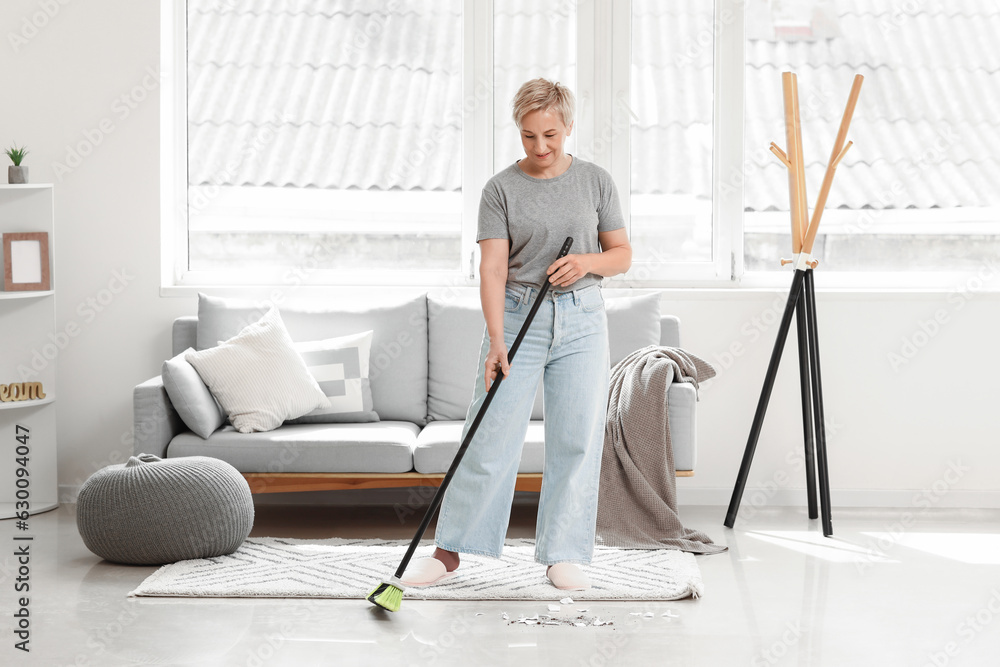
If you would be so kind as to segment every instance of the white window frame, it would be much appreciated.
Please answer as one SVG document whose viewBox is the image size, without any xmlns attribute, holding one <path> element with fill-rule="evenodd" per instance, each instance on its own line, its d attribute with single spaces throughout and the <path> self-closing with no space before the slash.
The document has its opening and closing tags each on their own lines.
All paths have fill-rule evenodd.
<svg viewBox="0 0 1000 667">
<path fill-rule="evenodd" d="M 744 136 L 743 127 L 745 52 L 745 0 L 716 0 L 716 148 L 714 184 L 717 189 L 721 181 L 719 174 L 742 173 Z M 853 294 L 883 292 L 904 293 L 929 292 L 950 294 L 967 292 L 971 283 L 975 291 L 1000 291 L 1000 281 L 983 283 L 982 274 L 992 268 L 987 266 L 971 270 L 935 271 L 862 271 L 856 270 L 824 271 L 821 264 L 817 270 L 817 289 Z M 945 210 L 900 211 L 892 209 L 866 211 L 866 214 L 881 218 L 883 223 L 889 222 L 901 233 L 941 234 L 958 229 L 970 233 L 1000 233 L 1000 223 L 993 209 L 954 208 Z M 778 270 L 779 257 L 774 257 L 775 269 L 766 271 L 746 271 L 744 261 L 745 214 L 743 210 L 743 178 L 737 183 L 732 181 L 734 200 L 738 189 L 739 202 L 731 201 L 722 213 L 740 221 L 732 227 L 734 267 L 732 287 L 752 290 L 780 288 L 789 286 L 791 269 Z M 859 215 L 858 211 L 845 211 L 827 208 L 823 214 L 820 234 L 852 225 L 851 218 Z M 719 95 L 739 85 L 741 117 L 721 112 Z M 736 141 L 738 137 L 741 154 L 739 161 L 720 156 L 720 141 Z M 783 218 L 785 228 L 790 224 L 787 211 L 751 214 L 760 217 Z M 732 129 L 737 122 L 741 132 L 722 137 L 720 125 Z M 775 129 L 774 140 L 780 145 L 785 144 L 783 128 Z M 725 11 L 732 12 L 735 30 L 729 30 L 724 15 Z M 816 194 L 809 195 L 809 212 L 813 211 Z M 882 227 L 862 233 L 884 233 L 886 228 Z M 728 57 L 719 50 L 738 51 L 738 62 L 735 51 Z M 846 102 L 849 91 L 844 89 L 840 100 Z M 791 257 L 790 247 L 781 256 Z M 942 222 L 947 222 L 951 230 L 944 230 Z M 718 190 L 715 197 L 718 206 Z M 838 186 L 835 178 L 833 188 Z"/>
<path fill-rule="evenodd" d="M 740 178 L 723 192 L 718 174 L 737 173 L 743 168 L 743 70 L 745 59 L 743 44 L 743 0 L 716 0 L 715 13 L 713 83 L 713 162 L 712 259 L 701 261 L 634 261 L 628 273 L 607 280 L 608 287 L 733 287 L 741 273 L 743 183 Z M 596 5 L 608 5 L 606 19 L 612 26 L 612 44 L 609 58 L 612 95 L 604 96 L 606 121 L 629 127 L 629 107 L 621 102 L 630 100 L 631 33 L 632 9 L 630 0 L 598 0 Z M 630 139 L 627 132 L 621 141 L 613 142 L 605 167 L 609 169 L 619 189 L 624 214 L 631 234 L 631 166 Z"/>
<path fill-rule="evenodd" d="M 746 272 L 743 260 L 744 216 L 744 174 L 745 0 L 715 0 L 714 45 L 712 260 L 699 262 L 635 262 L 628 273 L 605 281 L 609 287 L 750 289 L 784 287 L 790 279 L 788 271 Z M 356 285 L 387 286 L 469 286 L 478 284 L 478 244 L 474 241 L 481 189 L 493 173 L 494 136 L 493 63 L 493 0 L 464 0 L 463 99 L 464 104 L 461 265 L 451 271 L 313 271 L 307 284 L 320 288 Z M 188 271 L 188 266 L 186 0 L 161 0 L 161 294 L 192 294 L 201 289 L 227 285 L 256 288 L 265 286 L 247 279 L 251 271 Z M 631 0 L 595 0 L 578 4 L 578 118 L 575 136 L 580 145 L 594 145 L 595 128 L 629 126 L 630 81 Z M 824 271 L 819 287 L 865 291 L 888 289 L 946 290 L 964 283 L 970 272 L 890 272 Z M 619 189 L 625 219 L 630 226 L 630 139 L 627 131 L 606 144 L 597 143 L 594 161 L 610 171 Z M 827 211 L 823 223 L 835 223 L 837 212 Z"/>
<path fill-rule="evenodd" d="M 476 285 L 479 257 L 475 234 L 481 188 L 493 173 L 494 138 L 493 133 L 493 0 L 464 0 L 464 81 L 463 182 L 461 266 L 455 271 L 311 271 L 306 284 L 320 286 L 371 285 Z M 220 271 L 193 271 L 188 269 L 187 100 L 186 23 L 187 3 L 182 0 L 161 0 L 163 94 L 161 98 L 161 292 L 190 294 L 200 288 L 220 286 L 260 286 L 261 271 Z M 629 98 L 631 7 L 630 0 L 596 0 L 576 5 L 579 53 L 577 94 L 579 105 L 576 139 L 594 146 L 595 128 L 629 124 Z M 628 274 L 608 280 L 609 286 L 691 285 L 699 283 L 716 286 L 732 281 L 732 230 L 739 230 L 739 219 L 724 228 L 720 221 L 734 219 L 721 214 L 735 201 L 742 201 L 741 190 L 713 204 L 713 261 L 661 264 L 651 268 L 638 261 Z M 630 163 L 628 131 L 609 142 L 596 143 L 594 161 L 610 171 L 620 191 L 625 220 L 629 221 Z M 741 160 L 742 118 L 725 130 L 718 110 L 727 98 L 718 96 L 719 81 L 716 73 L 716 159 Z M 267 275 L 266 285 L 281 285 L 285 268 Z M 735 129 L 741 140 L 725 144 L 719 141 L 720 134 L 731 137 Z M 738 55 L 742 67 L 742 39 L 737 48 L 729 49 Z M 719 151 L 720 144 L 740 149 Z M 721 3 L 736 3 L 740 0 L 717 0 Z M 742 99 L 730 89 L 728 96 Z"/>
<path fill-rule="evenodd" d="M 186 44 L 186 1 L 161 0 L 161 59 L 160 152 L 161 174 L 160 182 L 161 228 L 161 293 L 184 283 L 177 267 L 187 266 L 186 241 L 187 178 L 186 159 L 187 153 Z"/>
<path fill-rule="evenodd" d="M 272 269 L 250 268 L 243 270 L 189 270 L 187 154 L 187 0 L 161 0 L 161 172 L 161 295 L 187 295 L 215 287 L 303 287 L 332 288 L 348 286 L 460 286 L 477 284 L 473 269 L 477 267 L 475 233 L 475 222 L 481 189 L 491 175 L 492 141 L 492 87 L 483 88 L 484 82 L 492 83 L 492 16 L 483 10 L 484 3 L 477 0 L 464 0 L 463 41 L 475 47 L 463 49 L 463 161 L 461 264 L 452 270 L 342 270 L 314 269 L 299 271 L 285 267 Z M 300 208 L 322 206 L 319 200 L 355 202 L 359 193 L 315 193 Z M 266 197 L 279 203 L 283 196 Z M 439 193 L 426 193 L 431 199 Z M 304 232 L 309 223 L 302 223 Z"/>
</svg>

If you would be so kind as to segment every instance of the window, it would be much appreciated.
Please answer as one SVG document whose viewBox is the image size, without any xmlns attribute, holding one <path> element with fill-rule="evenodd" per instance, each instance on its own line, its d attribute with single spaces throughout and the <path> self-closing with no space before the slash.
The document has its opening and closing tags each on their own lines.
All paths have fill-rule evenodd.
<svg viewBox="0 0 1000 667">
<path fill-rule="evenodd" d="M 656 265 L 675 262 L 687 264 L 680 270 L 691 275 L 693 263 L 711 263 L 717 251 L 712 206 L 714 14 L 712 2 L 660 2 L 656 0 L 633 0 L 631 23 L 630 104 L 631 138 L 631 235 L 635 262 Z M 729 277 L 727 260 L 724 273 Z"/>
<path fill-rule="evenodd" d="M 476 210 L 483 182 L 521 156 L 520 139 L 510 117 L 510 101 L 522 82 L 540 75 L 567 84 L 577 96 L 576 124 L 566 149 L 612 170 L 637 244 L 636 265 L 646 264 L 640 278 L 657 277 L 679 262 L 719 262 L 718 230 L 713 227 L 711 189 L 713 44 L 698 46 L 695 77 L 677 55 L 712 27 L 712 8 L 697 2 L 680 11 L 655 1 L 575 3 L 564 0 L 385 0 L 361 11 L 356 3 L 332 0 L 322 5 L 276 0 L 254 4 L 188 0 L 183 10 L 164 0 L 165 17 L 174 21 L 172 67 L 186 76 L 164 109 L 187 120 L 176 140 L 163 142 L 175 157 L 164 166 L 176 179 L 164 239 L 173 252 L 163 278 L 167 285 L 413 282 L 469 282 L 474 279 Z M 672 87 L 697 83 L 680 108 L 672 104 Z M 681 139 L 670 165 L 658 165 L 655 153 Z M 674 32 L 665 46 L 657 30 L 670 27 Z M 479 90 L 486 81 L 486 106 Z M 629 89 L 633 76 L 642 86 Z"/>
<path fill-rule="evenodd" d="M 634 250 L 634 263 L 628 279 L 660 279 L 681 276 L 730 277 L 730 260 L 720 247 L 712 206 L 714 12 L 711 2 L 664 3 L 657 0 L 581 3 L 562 0 L 494 0 L 494 171 L 501 170 L 523 155 L 520 140 L 511 118 L 510 102 L 522 82 L 541 75 L 568 85 L 577 97 L 576 125 L 565 150 L 609 169 L 618 186 Z"/>
<path fill-rule="evenodd" d="M 476 263 L 475 229 L 481 187 L 489 177 L 521 156 L 521 145 L 510 115 L 510 100 L 522 82 L 541 75 L 569 85 L 577 97 L 576 124 L 566 150 L 608 168 L 617 183 L 635 253 L 632 269 L 617 285 L 732 286 L 779 274 L 778 258 L 790 255 L 787 174 L 767 146 L 784 143 L 781 71 L 798 73 L 809 205 L 814 205 L 854 73 L 867 77 L 848 137 L 856 143 L 838 168 L 814 251 L 824 268 L 849 280 L 863 273 L 963 272 L 978 269 L 1000 253 L 1000 127 L 992 111 L 1000 97 L 1000 52 L 991 47 L 1000 14 L 981 1 L 885 3 L 880 0 L 593 0 L 383 0 L 379 2 L 260 0 L 254 3 L 162 0 L 164 15 L 164 99 L 164 286 L 243 284 L 474 284 Z"/>
<path fill-rule="evenodd" d="M 992 110 L 1000 99 L 1000 53 L 992 44 L 1000 13 L 983 3 L 883 2 L 872 0 L 748 0 L 746 4 L 746 115 L 745 260 L 747 270 L 776 270 L 779 257 L 791 255 L 787 172 L 768 150 L 771 140 L 785 147 L 781 71 L 797 72 L 809 205 L 815 204 L 854 75 L 859 72 L 865 79 L 848 138 L 855 142 L 838 167 L 813 252 L 827 271 L 976 271 L 1000 254 L 1000 165 L 995 157 L 1000 146 L 1000 127 Z"/>
<path fill-rule="evenodd" d="M 462 0 L 393 0 L 365 9 L 352 2 L 309 3 L 282 1 L 247 3 L 187 0 L 187 273 L 247 280 L 247 268 L 266 281 L 298 282 L 305 266 L 311 274 L 388 270 L 458 270 L 462 227 L 462 155 L 463 13 Z"/>
<path fill-rule="evenodd" d="M 494 55 L 493 78 L 494 103 L 493 107 L 494 127 L 494 173 L 501 171 L 524 156 L 519 132 L 512 119 L 511 101 L 522 84 L 531 79 L 541 77 L 564 84 L 577 95 L 578 27 L 577 3 L 563 0 L 494 0 Z M 564 146 L 565 152 L 578 154 L 578 133 L 574 131 Z"/>
</svg>

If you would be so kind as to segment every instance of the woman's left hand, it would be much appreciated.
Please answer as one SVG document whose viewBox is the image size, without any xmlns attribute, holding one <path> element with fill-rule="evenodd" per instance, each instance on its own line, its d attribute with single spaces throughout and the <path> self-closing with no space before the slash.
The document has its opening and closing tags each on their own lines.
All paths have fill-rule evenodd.
<svg viewBox="0 0 1000 667">
<path fill-rule="evenodd" d="M 587 255 L 579 254 L 570 254 L 558 259 L 547 268 L 546 272 L 549 277 L 549 282 L 555 286 L 562 287 L 570 285 L 586 275 L 590 272 L 590 262 Z"/>
</svg>

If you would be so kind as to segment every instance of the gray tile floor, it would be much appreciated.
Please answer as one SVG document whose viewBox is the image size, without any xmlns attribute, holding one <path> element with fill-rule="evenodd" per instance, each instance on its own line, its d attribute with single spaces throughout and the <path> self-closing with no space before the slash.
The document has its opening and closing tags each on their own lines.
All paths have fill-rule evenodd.
<svg viewBox="0 0 1000 667">
<path fill-rule="evenodd" d="M 18 565 L 13 556 L 14 521 L 0 521 L 0 639 L 0 665 L 355 665 L 564 665 L 568 667 L 611 665 L 906 665 L 918 666 L 1000 665 L 1000 510 L 920 510 L 905 521 L 903 510 L 835 510 L 835 539 L 824 539 L 801 508 L 771 508 L 740 519 L 734 531 L 722 527 L 723 507 L 682 507 L 682 519 L 731 547 L 727 553 L 699 558 L 706 589 L 702 599 L 671 602 L 587 603 L 592 612 L 615 622 L 610 627 L 533 627 L 506 624 L 499 615 L 547 613 L 545 602 L 441 602 L 405 600 L 401 611 L 390 615 L 361 600 L 128 599 L 125 595 L 156 568 L 111 565 L 88 553 L 76 531 L 73 504 L 31 518 L 30 603 L 31 653 L 14 650 L 13 628 Z M 253 536 L 411 538 L 421 513 L 401 525 L 391 506 L 357 508 L 258 504 Z M 519 504 L 514 509 L 509 537 L 532 537 L 535 508 Z M 630 616 L 630 611 L 656 611 L 652 619 Z M 669 609 L 680 617 L 669 620 L 660 615 Z"/>
</svg>

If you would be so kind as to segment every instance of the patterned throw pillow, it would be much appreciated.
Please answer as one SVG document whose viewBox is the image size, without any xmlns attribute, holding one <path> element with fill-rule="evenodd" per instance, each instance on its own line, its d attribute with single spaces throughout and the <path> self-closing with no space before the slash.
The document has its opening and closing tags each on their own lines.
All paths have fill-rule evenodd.
<svg viewBox="0 0 1000 667">
<path fill-rule="evenodd" d="M 380 417 L 374 410 L 369 378 L 369 362 L 373 330 L 356 334 L 317 341 L 294 343 L 294 347 L 328 399 L 330 407 L 320 407 L 307 414 L 287 422 L 292 424 L 315 423 L 378 422 Z"/>
</svg>

